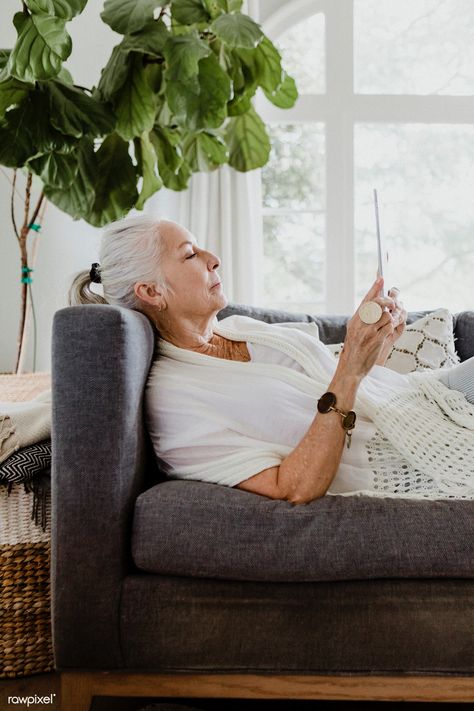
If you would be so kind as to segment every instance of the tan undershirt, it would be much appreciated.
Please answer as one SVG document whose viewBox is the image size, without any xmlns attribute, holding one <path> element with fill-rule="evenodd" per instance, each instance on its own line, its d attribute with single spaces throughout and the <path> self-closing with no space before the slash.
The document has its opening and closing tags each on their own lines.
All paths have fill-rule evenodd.
<svg viewBox="0 0 474 711">
<path fill-rule="evenodd" d="M 208 343 L 193 350 L 200 353 L 219 358 L 246 362 L 252 360 L 245 341 L 233 341 L 218 335 L 214 334 Z"/>
</svg>

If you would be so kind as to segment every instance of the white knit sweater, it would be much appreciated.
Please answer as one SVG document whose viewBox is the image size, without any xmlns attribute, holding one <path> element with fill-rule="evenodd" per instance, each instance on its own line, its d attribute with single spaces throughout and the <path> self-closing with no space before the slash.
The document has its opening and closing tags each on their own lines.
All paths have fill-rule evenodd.
<svg viewBox="0 0 474 711">
<path fill-rule="evenodd" d="M 328 348 L 308 332 L 262 322 L 243 316 L 232 316 L 214 324 L 214 332 L 232 340 L 242 340 L 280 351 L 284 364 L 229 361 L 178 348 L 163 340 L 160 345 L 162 355 L 153 363 L 146 389 L 146 418 L 155 451 L 171 478 L 194 479 L 233 486 L 267 468 L 279 464 L 298 444 L 315 416 L 317 400 L 326 389 L 338 364 Z M 437 499 L 442 498 L 474 498 L 474 409 L 460 393 L 449 390 L 430 373 L 401 375 L 380 366 L 375 366 L 359 387 L 355 407 L 358 417 L 351 449 L 344 452 L 340 467 L 328 493 Z"/>
</svg>

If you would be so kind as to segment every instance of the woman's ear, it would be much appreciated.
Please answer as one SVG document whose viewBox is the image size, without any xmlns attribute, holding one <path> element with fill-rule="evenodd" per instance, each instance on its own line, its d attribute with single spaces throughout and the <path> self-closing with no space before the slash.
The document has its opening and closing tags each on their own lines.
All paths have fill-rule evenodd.
<svg viewBox="0 0 474 711">
<path fill-rule="evenodd" d="M 165 304 L 163 289 L 158 285 L 154 283 L 136 283 L 134 286 L 134 292 L 138 298 L 146 303 L 159 308 L 161 310 Z"/>
</svg>

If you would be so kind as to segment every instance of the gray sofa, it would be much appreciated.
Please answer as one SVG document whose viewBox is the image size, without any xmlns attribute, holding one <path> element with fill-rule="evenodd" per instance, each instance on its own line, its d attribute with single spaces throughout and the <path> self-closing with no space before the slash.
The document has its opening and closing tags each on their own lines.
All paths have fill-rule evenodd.
<svg viewBox="0 0 474 711">
<path fill-rule="evenodd" d="M 474 700 L 474 562 L 473 557 L 474 501 L 426 501 L 328 496 L 301 507 L 215 484 L 165 480 L 157 466 L 143 422 L 143 391 L 157 342 L 151 325 L 144 315 L 117 307 L 93 305 L 64 308 L 55 314 L 52 347 L 53 406 L 52 523 L 52 613 L 55 666 L 61 673 L 64 710 L 86 711 L 93 695 L 115 696 L 444 700 Z M 271 322 L 298 320 L 317 322 L 322 340 L 330 344 L 344 340 L 346 317 L 313 317 L 233 305 L 220 312 L 219 318 L 238 312 Z M 464 312 L 455 317 L 456 346 L 462 360 L 474 354 L 474 312 Z"/>
</svg>

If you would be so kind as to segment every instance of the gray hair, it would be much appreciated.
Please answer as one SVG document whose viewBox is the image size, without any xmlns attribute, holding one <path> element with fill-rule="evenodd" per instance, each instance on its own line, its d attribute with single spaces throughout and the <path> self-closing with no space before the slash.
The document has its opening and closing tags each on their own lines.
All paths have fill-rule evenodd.
<svg viewBox="0 0 474 711">
<path fill-rule="evenodd" d="M 70 288 L 68 301 L 70 306 L 85 304 L 113 304 L 140 311 L 141 300 L 134 293 L 134 285 L 138 282 L 164 282 L 160 266 L 164 245 L 159 227 L 159 221 L 147 216 L 136 216 L 121 219 L 108 225 L 103 232 L 99 254 L 100 266 L 99 270 L 104 296 L 100 296 L 91 290 L 89 270 L 80 272 L 76 275 Z"/>
</svg>

